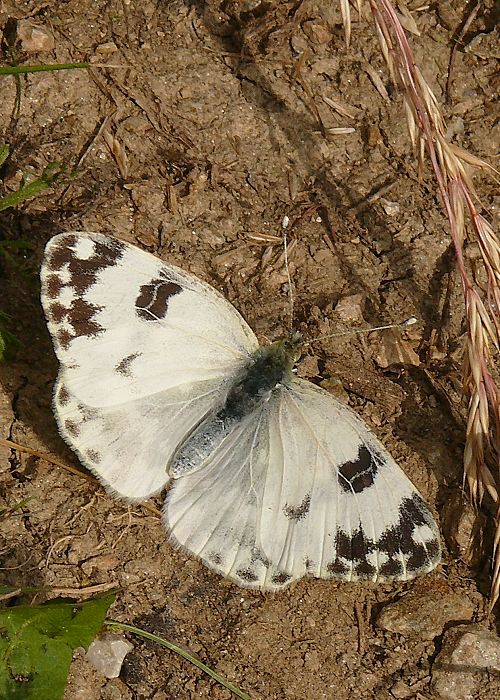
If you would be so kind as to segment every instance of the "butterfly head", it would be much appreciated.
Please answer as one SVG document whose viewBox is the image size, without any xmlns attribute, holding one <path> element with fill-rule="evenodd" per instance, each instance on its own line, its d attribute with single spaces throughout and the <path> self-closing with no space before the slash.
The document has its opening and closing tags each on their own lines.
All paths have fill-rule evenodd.
<svg viewBox="0 0 500 700">
<path fill-rule="evenodd" d="M 260 349 L 261 353 L 271 360 L 272 363 L 281 369 L 283 377 L 289 376 L 300 357 L 303 343 L 302 335 L 298 332 L 292 332 L 290 335 L 277 341 L 273 342 L 270 346 Z"/>
<path fill-rule="evenodd" d="M 297 331 L 293 331 L 288 337 L 277 342 L 282 344 L 284 355 L 288 357 L 291 363 L 291 367 L 293 368 L 300 358 L 302 353 L 302 349 L 304 341 L 302 334 Z"/>
</svg>

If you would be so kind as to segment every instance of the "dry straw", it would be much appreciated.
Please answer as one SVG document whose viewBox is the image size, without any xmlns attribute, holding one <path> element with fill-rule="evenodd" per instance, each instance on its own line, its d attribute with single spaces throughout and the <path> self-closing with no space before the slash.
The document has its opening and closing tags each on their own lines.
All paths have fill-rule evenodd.
<svg viewBox="0 0 500 700">
<path fill-rule="evenodd" d="M 493 550 L 493 564 L 490 606 L 494 606 L 500 595 L 500 392 L 492 376 L 493 356 L 498 353 L 500 342 L 499 314 L 500 304 L 500 251 L 498 241 L 489 223 L 479 212 L 479 204 L 468 173 L 470 166 L 493 172 L 491 166 L 447 140 L 445 125 L 438 102 L 415 62 L 404 27 L 412 32 L 416 26 L 408 11 L 402 16 L 397 13 L 390 0 L 368 0 L 383 54 L 393 81 L 402 93 L 411 139 L 422 168 L 426 153 L 430 160 L 447 217 L 459 275 L 463 292 L 467 337 L 463 362 L 463 389 L 468 405 L 466 440 L 464 456 L 464 479 L 467 483 L 473 502 L 479 507 L 485 493 L 489 494 L 496 507 L 496 529 Z M 473 280 L 466 267 L 463 251 L 465 240 L 476 241 L 485 274 L 485 284 L 481 287 Z M 347 44 L 351 35 L 350 7 L 349 0 L 339 0 L 344 21 Z M 358 12 L 362 10 L 362 0 L 356 0 Z"/>
</svg>

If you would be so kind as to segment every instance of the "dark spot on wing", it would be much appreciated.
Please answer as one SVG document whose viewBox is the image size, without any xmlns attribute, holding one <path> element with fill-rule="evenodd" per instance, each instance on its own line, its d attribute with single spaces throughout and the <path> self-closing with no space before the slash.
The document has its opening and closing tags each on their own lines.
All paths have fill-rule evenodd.
<svg viewBox="0 0 500 700">
<path fill-rule="evenodd" d="M 356 580 L 359 579 L 373 579 L 376 573 L 376 569 L 368 560 L 368 554 L 377 549 L 373 542 L 364 536 L 362 530 L 358 530 L 351 535 L 339 529 L 337 532 L 335 544 L 336 550 L 336 559 L 327 565 L 327 571 L 334 577 Z"/>
<path fill-rule="evenodd" d="M 390 579 L 396 579 L 402 577 L 404 572 L 402 561 L 396 558 L 392 558 L 387 561 L 381 565 L 378 573 L 379 577 Z"/>
<path fill-rule="evenodd" d="M 240 569 L 236 571 L 236 575 L 243 581 L 249 583 L 253 583 L 258 580 L 258 576 L 251 569 L 247 568 L 248 569 Z"/>
<path fill-rule="evenodd" d="M 57 302 L 52 303 L 48 309 L 48 314 L 54 323 L 61 323 L 67 315 L 67 309 L 61 304 Z"/>
<path fill-rule="evenodd" d="M 72 420 L 68 419 L 69 420 L 66 420 L 64 424 L 67 431 L 71 436 L 76 437 L 78 436 L 80 432 L 80 428 L 78 423 Z"/>
<path fill-rule="evenodd" d="M 223 559 L 219 552 L 209 552 L 207 556 L 208 561 L 217 566 L 221 566 L 223 563 Z"/>
<path fill-rule="evenodd" d="M 137 358 L 141 356 L 141 353 L 133 353 L 123 358 L 115 367 L 116 372 L 126 377 L 132 377 L 133 375 L 130 367 L 133 361 Z"/>
<path fill-rule="evenodd" d="M 358 562 L 354 562 L 353 567 L 353 579 L 359 578 L 363 580 L 366 579 L 373 579 L 377 571 L 376 567 L 374 566 L 365 559 L 362 559 Z"/>
<path fill-rule="evenodd" d="M 74 337 L 94 337 L 104 331 L 104 328 L 94 320 L 94 315 L 102 308 L 88 302 L 81 298 L 76 298 L 72 303 L 67 315 L 68 321 L 74 329 Z"/>
<path fill-rule="evenodd" d="M 96 464 L 100 463 L 101 459 L 101 456 L 99 452 L 95 450 L 92 449 L 88 449 L 86 453 L 87 458 L 93 463 Z"/>
<path fill-rule="evenodd" d="M 47 261 L 47 268 L 53 271 L 59 271 L 64 265 L 69 263 L 73 259 L 73 255 L 72 247 L 76 244 L 77 238 L 73 235 L 68 235 L 56 246 L 52 250 L 50 256 Z"/>
<path fill-rule="evenodd" d="M 336 536 L 336 549 L 337 555 L 349 561 L 355 561 L 363 559 L 370 552 L 375 548 L 370 540 L 366 538 L 361 530 L 357 530 L 351 535 L 339 529 Z"/>
<path fill-rule="evenodd" d="M 69 333 L 66 329 L 62 329 L 56 333 L 56 338 L 59 343 L 63 349 L 67 349 L 70 343 L 74 336 Z"/>
<path fill-rule="evenodd" d="M 437 537 L 424 542 L 416 541 L 414 533 L 416 528 L 423 525 L 433 526 L 433 522 L 425 503 L 418 494 L 414 493 L 411 498 L 407 498 L 402 501 L 399 511 L 399 521 L 393 526 L 385 531 L 379 541 L 378 546 L 380 550 L 386 552 L 391 558 L 400 553 L 406 556 L 407 561 L 406 566 L 409 571 L 416 571 L 429 568 L 431 563 L 439 561 L 440 547 Z"/>
<path fill-rule="evenodd" d="M 55 328 L 53 334 L 63 349 L 67 349 L 73 339 L 81 336 L 94 337 L 104 330 L 96 321 L 94 316 L 101 309 L 81 298 L 97 281 L 100 275 L 105 268 L 114 266 L 123 255 L 125 247 L 122 243 L 110 238 L 104 242 L 87 239 L 86 244 L 92 246 L 93 250 L 92 254 L 85 258 L 78 257 L 78 248 L 83 240 L 74 235 L 66 235 L 51 249 L 44 266 L 53 273 L 47 276 L 45 291 L 47 298 L 55 301 L 47 307 L 47 316 L 55 324 L 60 324 L 64 321 L 73 328 L 72 332 L 67 328 Z M 62 292 L 65 288 L 73 290 L 73 301 L 68 305 L 61 302 Z M 68 282 L 63 282 L 61 276 L 56 274 L 63 270 Z"/>
<path fill-rule="evenodd" d="M 353 578 L 368 579 L 403 579 L 432 570 L 440 560 L 441 549 L 434 521 L 425 503 L 416 491 L 412 496 L 401 501 L 398 519 L 384 531 L 377 542 L 369 538 L 359 530 L 351 535 L 340 530 L 337 531 L 336 544 L 336 556 L 353 563 Z M 379 551 L 381 563 L 378 570 L 368 559 L 368 555 Z M 429 528 L 426 539 L 418 535 L 418 530 L 422 525 Z"/>
<path fill-rule="evenodd" d="M 422 525 L 429 524 L 430 515 L 426 504 L 416 491 L 411 497 L 403 500 L 399 509 L 400 519 L 401 524 L 407 528 L 412 525 Z"/>
<path fill-rule="evenodd" d="M 109 243 L 96 242 L 94 255 L 87 259 L 74 258 L 70 264 L 70 271 L 72 275 L 71 285 L 78 294 L 82 294 L 95 284 L 99 275 L 106 268 L 115 266 L 116 262 L 122 257 L 125 247 L 117 241 L 110 240 Z"/>
<path fill-rule="evenodd" d="M 64 385 L 61 385 L 59 388 L 57 397 L 60 405 L 63 406 L 67 405 L 70 399 L 70 395 L 68 391 Z"/>
<path fill-rule="evenodd" d="M 105 268 L 114 266 L 118 260 L 122 257 L 126 247 L 117 240 L 109 238 L 106 242 L 92 241 L 95 250 L 92 255 L 84 259 L 77 257 L 78 237 L 73 235 L 67 235 L 51 252 L 47 264 L 48 269 L 55 272 L 59 271 L 66 266 L 70 276 L 69 282 L 65 286 L 73 287 L 78 294 L 82 294 L 95 284 L 98 276 Z"/>
<path fill-rule="evenodd" d="M 327 571 L 334 577 L 342 578 L 346 578 L 349 570 L 346 565 L 342 562 L 337 559 L 327 564 Z"/>
<path fill-rule="evenodd" d="M 70 307 L 68 308 L 57 302 L 51 304 L 47 311 L 47 316 L 54 324 L 60 324 L 66 320 L 69 325 L 73 327 L 73 334 L 66 329 L 60 330 L 57 334 L 58 339 L 64 347 L 74 338 L 83 336 L 94 337 L 104 330 L 93 318 L 100 308 L 87 302 L 80 298 L 73 300 Z"/>
<path fill-rule="evenodd" d="M 327 570 L 333 577 L 357 579 L 405 579 L 417 574 L 429 571 L 437 564 L 440 558 L 440 546 L 437 536 L 433 536 L 435 525 L 426 505 L 418 494 L 414 493 L 411 497 L 403 499 L 400 506 L 398 520 L 386 529 L 377 542 L 370 538 L 360 529 L 350 534 L 338 528 L 335 540 L 335 559 L 326 566 Z M 417 528 L 427 525 L 430 529 L 427 540 L 417 539 Z M 379 568 L 373 563 L 376 552 L 380 553 L 380 564 Z"/>
<path fill-rule="evenodd" d="M 426 565 L 430 562 L 438 562 L 441 557 L 441 547 L 440 542 L 438 538 L 433 538 L 425 543 L 426 554 L 427 554 L 425 563 Z"/>
<path fill-rule="evenodd" d="M 83 420 L 86 421 L 98 418 L 99 417 L 99 413 L 98 409 L 90 407 L 85 404 L 79 403 L 77 408 L 81 415 Z"/>
<path fill-rule="evenodd" d="M 306 494 L 298 506 L 291 506 L 286 503 L 283 507 L 283 512 L 288 519 L 292 520 L 297 522 L 301 520 L 306 516 L 309 511 L 311 500 L 311 494 Z"/>
<path fill-rule="evenodd" d="M 165 318 L 167 314 L 169 302 L 170 298 L 181 292 L 183 287 L 164 278 L 159 277 L 140 287 L 139 295 L 136 300 L 136 313 L 139 318 L 148 321 L 154 321 Z"/>
<path fill-rule="evenodd" d="M 63 284 L 59 276 L 54 274 L 52 274 L 47 277 L 46 282 L 46 293 L 48 298 L 52 299 L 56 298 L 59 294 L 63 285 Z"/>
<path fill-rule="evenodd" d="M 273 584 L 283 586 L 287 584 L 291 579 L 291 575 L 284 573 L 286 572 L 280 572 L 278 573 L 273 575 L 271 580 Z"/>
<path fill-rule="evenodd" d="M 265 568 L 269 568 L 271 566 L 271 562 L 265 555 L 263 551 L 256 547 L 252 547 L 251 562 L 253 565 L 257 562 L 261 562 Z"/>
<path fill-rule="evenodd" d="M 414 494 L 412 498 L 407 498 L 402 501 L 399 511 L 399 518 L 398 522 L 384 532 L 379 541 L 379 548 L 390 556 L 400 553 L 407 554 L 412 554 L 417 546 L 413 537 L 413 533 L 415 526 L 419 526 L 424 524 L 428 524 L 429 518 L 427 508 L 425 504 L 418 494 Z M 420 551 L 418 557 L 423 553 Z M 423 559 L 420 564 L 424 563 Z"/>
<path fill-rule="evenodd" d="M 345 492 L 352 493 L 360 493 L 373 485 L 377 474 L 378 468 L 374 453 L 367 448 L 363 443 L 359 447 L 357 457 L 352 461 L 346 462 L 339 467 L 338 474 L 338 483 Z"/>
</svg>

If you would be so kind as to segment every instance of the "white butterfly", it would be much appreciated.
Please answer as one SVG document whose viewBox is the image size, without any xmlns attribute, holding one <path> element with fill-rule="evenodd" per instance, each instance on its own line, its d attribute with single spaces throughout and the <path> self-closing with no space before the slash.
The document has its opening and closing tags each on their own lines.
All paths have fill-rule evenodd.
<svg viewBox="0 0 500 700">
<path fill-rule="evenodd" d="M 61 368 L 54 392 L 54 409 L 61 434 L 83 462 L 113 493 L 130 500 L 143 500 L 170 484 L 163 515 L 174 542 L 203 560 L 206 565 L 242 586 L 276 590 L 305 575 L 350 580 L 405 580 L 434 569 L 440 559 L 439 532 L 429 510 L 407 477 L 357 415 L 323 390 L 291 373 L 301 345 L 297 334 L 260 349 L 256 337 L 239 313 L 211 286 L 137 248 L 103 235 L 85 232 L 60 234 L 48 242 L 42 267 L 42 301 Z"/>
</svg>

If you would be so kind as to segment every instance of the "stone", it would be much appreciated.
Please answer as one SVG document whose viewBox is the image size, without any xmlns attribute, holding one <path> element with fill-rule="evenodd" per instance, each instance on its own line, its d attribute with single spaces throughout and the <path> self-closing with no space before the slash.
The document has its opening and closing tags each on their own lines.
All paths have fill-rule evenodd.
<svg viewBox="0 0 500 700">
<path fill-rule="evenodd" d="M 399 680 L 390 688 L 391 695 L 399 700 L 405 700 L 406 698 L 410 698 L 414 696 L 414 692 L 407 684 L 400 680 Z"/>
<path fill-rule="evenodd" d="M 496 634 L 477 624 L 462 625 L 449 629 L 444 636 L 442 648 L 433 665 L 431 675 L 431 687 L 436 699 L 443 700 L 475 700 L 479 698 L 487 700 L 500 697 L 500 639 Z"/>
<path fill-rule="evenodd" d="M 382 198 L 381 197 L 380 203 L 385 213 L 390 217 L 395 217 L 399 215 L 400 211 L 400 203 L 396 202 Z"/>
<path fill-rule="evenodd" d="M 335 312 L 340 320 L 349 323 L 364 321 L 362 310 L 364 298 L 363 295 L 358 293 L 353 295 L 347 296 L 340 299 L 335 308 Z"/>
<path fill-rule="evenodd" d="M 445 581 L 434 581 L 432 587 L 413 590 L 395 602 L 388 605 L 381 611 L 376 623 L 378 627 L 387 631 L 407 636 L 417 636 L 425 640 L 431 640 L 441 634 L 445 626 L 450 622 L 465 621 L 471 620 L 474 612 L 474 606 L 469 600 L 458 594 L 453 592 Z"/>
<path fill-rule="evenodd" d="M 483 536 L 486 525 L 486 515 L 479 512 L 461 493 L 457 492 L 450 496 L 444 505 L 441 515 L 442 530 L 448 546 L 454 556 L 472 567 L 477 567 L 484 555 Z"/>
<path fill-rule="evenodd" d="M 23 51 L 36 53 L 41 52 L 51 52 L 55 47 L 55 40 L 53 35 L 48 29 L 29 20 L 22 20 L 18 22 L 17 31 L 17 35 L 20 41 Z"/>
<path fill-rule="evenodd" d="M 85 656 L 86 660 L 97 670 L 109 679 L 118 677 L 126 654 L 133 649 L 133 645 L 122 637 L 116 634 L 108 633 L 95 640 L 91 643 Z"/>
</svg>

